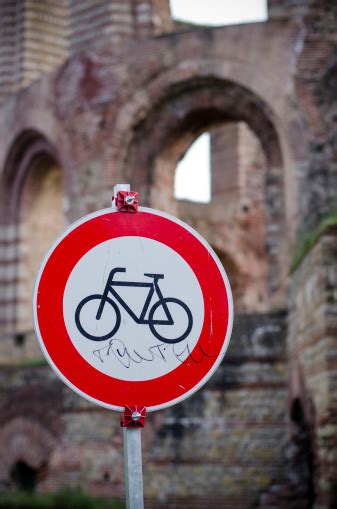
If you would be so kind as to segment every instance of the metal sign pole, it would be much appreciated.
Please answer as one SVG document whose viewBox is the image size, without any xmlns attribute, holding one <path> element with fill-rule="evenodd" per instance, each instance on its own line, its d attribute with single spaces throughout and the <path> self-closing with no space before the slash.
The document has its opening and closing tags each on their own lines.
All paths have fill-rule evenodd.
<svg viewBox="0 0 337 509">
<path fill-rule="evenodd" d="M 125 428 L 123 430 L 124 448 L 125 470 L 126 507 L 128 509 L 144 509 L 143 488 L 142 463 L 141 448 L 141 428 Z"/>
<path fill-rule="evenodd" d="M 127 509 L 144 509 L 143 486 L 142 465 L 141 442 L 141 428 L 145 426 L 146 408 L 142 406 L 127 406 L 121 416 L 121 425 L 123 429 L 125 472 L 126 505 Z"/>
<path fill-rule="evenodd" d="M 142 466 L 141 441 L 141 429 L 145 424 L 145 419 L 146 411 L 145 407 L 133 406 L 127 406 L 121 416 L 121 424 L 123 430 L 125 473 L 126 509 L 144 509 L 143 485 Z M 130 192 L 130 184 L 118 184 L 114 186 L 112 201 L 112 208 L 124 212 L 137 212 L 138 208 L 138 193 Z"/>
</svg>

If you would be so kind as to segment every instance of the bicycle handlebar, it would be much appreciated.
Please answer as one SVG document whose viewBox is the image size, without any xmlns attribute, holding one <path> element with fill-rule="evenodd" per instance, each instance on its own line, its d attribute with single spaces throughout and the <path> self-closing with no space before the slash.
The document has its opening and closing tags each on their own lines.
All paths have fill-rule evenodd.
<svg viewBox="0 0 337 509">
<path fill-rule="evenodd" d="M 115 274 L 119 272 L 126 272 L 126 268 L 118 267 L 116 267 L 110 271 L 109 277 L 109 281 L 113 279 Z M 144 273 L 144 276 L 149 277 L 150 277 L 156 280 L 160 279 L 164 279 L 164 275 L 162 274 Z"/>
<path fill-rule="evenodd" d="M 126 272 L 126 268 L 117 267 L 113 269 L 110 272 L 109 279 L 113 279 L 114 275 L 118 272 Z"/>
</svg>

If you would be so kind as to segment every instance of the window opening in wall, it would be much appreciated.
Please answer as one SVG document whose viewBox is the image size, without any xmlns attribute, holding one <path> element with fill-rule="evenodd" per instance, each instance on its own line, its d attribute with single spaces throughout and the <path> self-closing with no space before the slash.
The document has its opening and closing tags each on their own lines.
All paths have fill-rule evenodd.
<svg viewBox="0 0 337 509">
<path fill-rule="evenodd" d="M 174 189 L 174 194 L 175 198 L 188 200 L 201 203 L 206 203 L 210 202 L 211 198 L 210 169 L 210 134 L 207 132 L 199 136 L 195 142 L 189 148 L 182 159 L 178 162 L 175 176 Z"/>
<path fill-rule="evenodd" d="M 194 0 L 192 3 L 191 0 L 170 0 L 170 4 L 172 17 L 178 21 L 203 25 L 219 26 L 242 23 L 258 22 L 267 21 L 268 15 L 267 0 L 236 0 L 236 2 L 220 0 L 209 0 L 206 2 L 203 0 Z"/>
<path fill-rule="evenodd" d="M 21 491 L 33 492 L 36 488 L 37 480 L 37 474 L 38 474 L 37 470 L 31 467 L 23 461 L 18 461 L 13 467 L 11 471 L 11 477 L 12 481 L 17 489 Z"/>
<path fill-rule="evenodd" d="M 15 346 L 19 347 L 23 347 L 25 342 L 25 334 L 23 333 L 16 333 L 14 337 L 14 342 Z"/>
<path fill-rule="evenodd" d="M 297 398 L 296 397 L 291 406 L 290 416 L 293 422 L 299 425 L 304 425 L 305 421 L 304 413 L 303 408 L 299 399 Z"/>
<path fill-rule="evenodd" d="M 111 480 L 111 476 L 110 472 L 106 471 L 105 471 L 103 475 L 103 480 L 106 482 L 110 482 Z"/>
</svg>

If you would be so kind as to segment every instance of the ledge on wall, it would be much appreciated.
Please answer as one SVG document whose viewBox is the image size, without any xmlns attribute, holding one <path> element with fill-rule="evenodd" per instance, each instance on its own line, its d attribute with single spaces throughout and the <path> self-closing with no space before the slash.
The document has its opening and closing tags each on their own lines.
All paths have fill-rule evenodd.
<svg viewBox="0 0 337 509">
<path fill-rule="evenodd" d="M 7 362 L 0 363 L 0 368 L 11 368 L 15 369 L 28 368 L 35 368 L 48 366 L 48 364 L 47 360 L 43 357 L 38 357 L 40 358 L 35 358 L 23 360 L 21 362 L 19 361 L 15 363 L 5 363 Z M 0 507 L 1 509 L 1 504 Z"/>
<path fill-rule="evenodd" d="M 337 230 L 337 211 L 333 211 L 324 216 L 315 230 L 302 234 L 300 237 L 291 262 L 289 273 L 292 274 L 299 266 L 305 257 L 311 250 L 317 242 L 321 236 L 323 234 L 330 230 Z"/>
</svg>

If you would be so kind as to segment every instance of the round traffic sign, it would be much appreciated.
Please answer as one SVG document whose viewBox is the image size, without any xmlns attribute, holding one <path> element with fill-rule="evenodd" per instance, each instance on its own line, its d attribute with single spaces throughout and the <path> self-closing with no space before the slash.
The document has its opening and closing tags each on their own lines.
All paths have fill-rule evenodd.
<svg viewBox="0 0 337 509">
<path fill-rule="evenodd" d="M 128 405 L 143 405 L 150 411 L 164 408 L 179 402 L 194 393 L 209 379 L 223 358 L 230 339 L 233 319 L 233 306 L 229 282 L 220 261 L 205 240 L 189 226 L 170 215 L 151 209 L 140 207 L 138 212 L 134 214 L 105 209 L 86 216 L 70 226 L 49 250 L 39 270 L 34 291 L 34 325 L 43 351 L 51 367 L 70 388 L 89 400 L 110 409 L 121 410 Z"/>
</svg>

